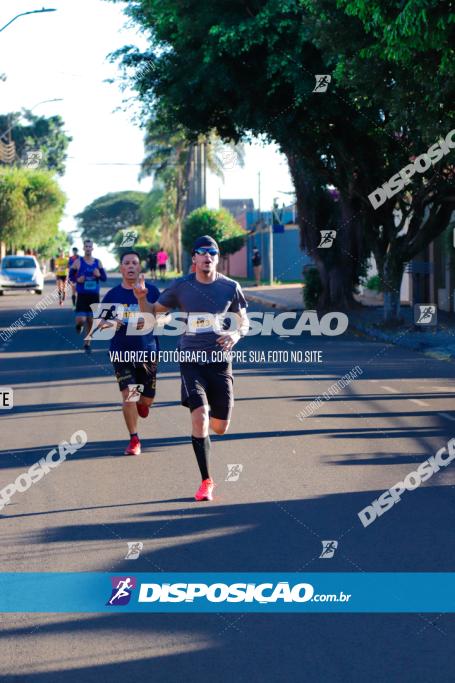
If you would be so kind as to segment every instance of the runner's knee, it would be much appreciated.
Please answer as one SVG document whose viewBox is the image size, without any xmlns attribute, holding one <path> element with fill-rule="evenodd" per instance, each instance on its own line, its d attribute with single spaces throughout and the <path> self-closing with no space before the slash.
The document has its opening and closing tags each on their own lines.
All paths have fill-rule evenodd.
<svg viewBox="0 0 455 683">
<path fill-rule="evenodd" d="M 211 429 L 218 435 L 222 435 L 226 433 L 229 427 L 230 422 L 228 421 L 223 420 L 219 420 L 215 418 L 211 418 L 210 425 Z"/>
<path fill-rule="evenodd" d="M 193 435 L 196 437 L 203 437 L 208 435 L 209 419 L 208 410 L 206 406 L 202 406 L 195 409 L 191 412 L 192 426 Z"/>
</svg>

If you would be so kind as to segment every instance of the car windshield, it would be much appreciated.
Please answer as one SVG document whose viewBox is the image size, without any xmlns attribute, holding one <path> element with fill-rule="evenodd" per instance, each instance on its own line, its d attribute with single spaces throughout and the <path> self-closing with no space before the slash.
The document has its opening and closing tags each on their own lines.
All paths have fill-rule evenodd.
<svg viewBox="0 0 455 683">
<path fill-rule="evenodd" d="M 16 269 L 35 268 L 36 266 L 34 259 L 29 257 L 18 257 L 4 257 L 1 263 L 1 267 L 3 270 L 10 269 Z"/>
</svg>

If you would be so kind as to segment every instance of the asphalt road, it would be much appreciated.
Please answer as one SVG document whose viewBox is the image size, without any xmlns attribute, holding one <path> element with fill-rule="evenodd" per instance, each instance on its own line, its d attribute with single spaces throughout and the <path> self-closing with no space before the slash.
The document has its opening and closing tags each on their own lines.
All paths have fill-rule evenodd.
<svg viewBox="0 0 455 683">
<path fill-rule="evenodd" d="M 156 402 L 149 418 L 141 423 L 143 454 L 138 458 L 122 456 L 127 437 L 120 410 L 119 394 L 108 360 L 106 343 L 98 343 L 91 355 L 85 355 L 73 326 L 73 314 L 67 303 L 63 309 L 51 305 L 0 347 L 0 385 L 14 387 L 14 409 L 1 412 L 0 489 L 79 428 L 87 432 L 88 445 L 0 512 L 0 571 L 100 571 L 104 572 L 233 571 L 369 572 L 374 571 L 454 571 L 453 545 L 455 464 L 441 471 L 366 529 L 361 525 L 356 513 L 455 437 L 454 364 L 348 334 L 335 338 L 303 336 L 299 338 L 255 337 L 242 341 L 244 350 L 322 350 L 323 364 L 261 363 L 237 366 L 235 373 L 236 405 L 229 433 L 212 439 L 216 501 L 202 504 L 193 500 L 199 477 L 191 447 L 189 415 L 179 404 L 179 379 L 176 365 L 160 366 Z M 73 683 L 195 681 L 210 677 L 218 682 L 377 681 L 453 681 L 455 669 L 453 614 L 329 614 L 306 615 L 204 614 L 185 615 L 117 614 L 2 614 L 0 625 L 0 681 Z M 364 373 L 302 422 L 295 415 L 357 364 Z M 14 293 L 0 298 L 0 328 L 6 328 L 39 300 L 36 295 Z M 322 539 L 336 539 L 340 544 L 333 559 L 320 559 Z M 128 540 L 144 542 L 139 560 L 125 561 Z M 244 465 L 238 481 L 226 481 L 228 463 Z M 175 338 L 164 339 L 163 348 L 174 348 Z M 48 282 L 44 296 L 54 288 Z"/>
</svg>

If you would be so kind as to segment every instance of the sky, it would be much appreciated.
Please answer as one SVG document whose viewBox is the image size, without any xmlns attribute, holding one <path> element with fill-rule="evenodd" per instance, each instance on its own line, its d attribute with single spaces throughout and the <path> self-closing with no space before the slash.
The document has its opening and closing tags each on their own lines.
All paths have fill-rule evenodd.
<svg viewBox="0 0 455 683">
<path fill-rule="evenodd" d="M 49 116 L 58 114 L 64 119 L 66 131 L 73 139 L 69 147 L 65 175 L 59 181 L 68 198 L 65 214 L 61 227 L 68 231 L 77 229 L 74 215 L 96 198 L 109 192 L 124 190 L 150 191 L 152 178 L 138 182 L 139 167 L 143 156 L 143 133 L 133 120 L 137 108 L 133 93 L 120 91 L 118 65 L 107 60 L 108 54 L 127 44 L 144 46 L 144 38 L 137 29 L 129 25 L 122 11 L 123 3 L 113 3 L 101 0 L 0 0 L 0 28 L 17 14 L 45 7 L 58 11 L 21 17 L 0 33 L 0 73 L 5 73 L 8 79 L 0 84 L 0 113 L 34 108 L 34 113 Z M 283 194 L 293 190 L 285 159 L 274 146 L 258 144 L 247 146 L 244 169 L 228 162 L 224 174 L 224 181 L 209 174 L 207 181 L 207 204 L 212 208 L 218 208 L 219 198 L 253 198 L 256 208 L 258 201 L 258 172 L 261 172 L 261 209 L 270 209 L 274 197 L 287 202 L 290 195 Z M 59 102 L 37 103 L 61 97 Z M 116 83 L 105 83 L 110 78 L 116 79 Z M 129 107 L 125 105 L 126 97 L 130 99 Z"/>
</svg>

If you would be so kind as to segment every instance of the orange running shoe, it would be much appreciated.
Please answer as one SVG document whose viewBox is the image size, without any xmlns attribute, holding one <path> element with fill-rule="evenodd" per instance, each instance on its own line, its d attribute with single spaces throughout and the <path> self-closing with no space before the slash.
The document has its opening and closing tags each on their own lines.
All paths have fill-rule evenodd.
<svg viewBox="0 0 455 683">
<path fill-rule="evenodd" d="M 195 495 L 195 499 L 198 501 L 213 501 L 213 492 L 215 484 L 212 479 L 208 478 L 208 479 L 203 480 L 198 490 Z"/>
<path fill-rule="evenodd" d="M 141 418 L 146 418 L 149 414 L 149 407 L 146 405 L 139 402 L 136 403 L 137 411 L 138 413 Z"/>
<path fill-rule="evenodd" d="M 139 438 L 136 436 L 131 437 L 131 438 L 128 446 L 124 452 L 125 455 L 137 455 L 141 454 L 141 444 Z"/>
</svg>

